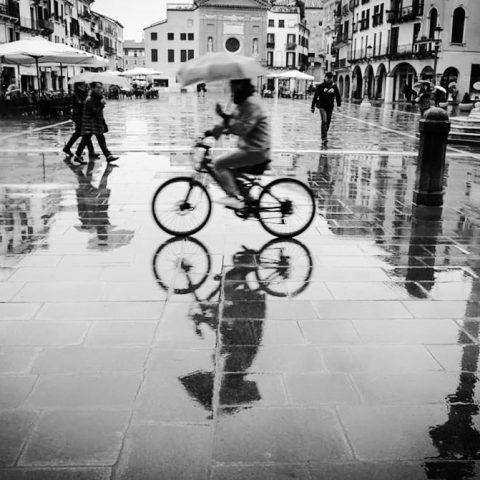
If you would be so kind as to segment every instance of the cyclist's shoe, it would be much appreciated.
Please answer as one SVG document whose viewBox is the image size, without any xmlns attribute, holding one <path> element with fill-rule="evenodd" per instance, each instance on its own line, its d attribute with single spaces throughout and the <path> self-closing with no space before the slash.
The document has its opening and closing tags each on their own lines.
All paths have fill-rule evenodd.
<svg viewBox="0 0 480 480">
<path fill-rule="evenodd" d="M 238 196 L 226 196 L 217 200 L 215 202 L 223 205 L 229 208 L 236 209 L 242 209 L 246 206 L 242 198 Z"/>
</svg>

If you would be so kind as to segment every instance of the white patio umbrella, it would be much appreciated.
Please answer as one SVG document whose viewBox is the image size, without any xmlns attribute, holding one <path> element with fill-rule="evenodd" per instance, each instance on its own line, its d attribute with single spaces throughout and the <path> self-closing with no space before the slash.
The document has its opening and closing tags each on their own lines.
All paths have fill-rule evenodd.
<svg viewBox="0 0 480 480">
<path fill-rule="evenodd" d="M 143 76 L 158 75 L 163 73 L 164 72 L 157 71 L 149 68 L 143 67 L 138 67 L 122 72 L 120 72 L 119 75 L 124 76 L 132 77 L 139 76 Z"/>
<path fill-rule="evenodd" d="M 54 43 L 47 40 L 41 37 L 32 37 L 32 38 L 21 40 L 0 45 L 0 63 L 18 65 L 31 65 L 35 63 L 39 87 L 40 83 L 39 64 L 57 63 L 62 64 L 87 64 L 92 62 L 94 56 L 85 51 L 79 50 L 64 44 Z"/>
<path fill-rule="evenodd" d="M 314 80 L 314 76 L 305 73 L 298 70 L 290 70 L 278 74 L 277 76 L 280 78 L 291 78 L 299 80 Z"/>
<path fill-rule="evenodd" d="M 69 79 L 69 83 L 72 84 L 82 82 L 89 83 L 96 82 L 100 82 L 107 85 L 115 85 L 120 87 L 125 90 L 130 90 L 131 87 L 127 79 L 114 74 L 110 72 L 83 72 Z"/>
</svg>

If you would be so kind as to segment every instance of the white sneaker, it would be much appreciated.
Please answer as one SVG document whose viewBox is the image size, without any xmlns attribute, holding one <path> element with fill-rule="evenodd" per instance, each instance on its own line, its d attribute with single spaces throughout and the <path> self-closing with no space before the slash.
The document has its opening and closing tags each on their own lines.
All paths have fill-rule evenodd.
<svg viewBox="0 0 480 480">
<path fill-rule="evenodd" d="M 235 209 L 241 209 L 245 207 L 243 200 L 233 196 L 226 196 L 217 200 L 216 199 L 216 203 L 221 204 L 227 207 Z"/>
</svg>

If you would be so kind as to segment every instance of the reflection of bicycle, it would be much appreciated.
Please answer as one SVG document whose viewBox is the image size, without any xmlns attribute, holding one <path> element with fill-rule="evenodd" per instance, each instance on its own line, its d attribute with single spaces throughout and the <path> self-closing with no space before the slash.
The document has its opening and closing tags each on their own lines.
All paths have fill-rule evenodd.
<svg viewBox="0 0 480 480">
<path fill-rule="evenodd" d="M 274 236 L 286 238 L 293 237 L 305 231 L 313 220 L 315 213 L 315 203 L 313 195 L 308 187 L 298 180 L 290 178 L 276 179 L 264 186 L 259 182 L 258 176 L 264 172 L 269 162 L 236 171 L 237 183 L 245 201 L 245 207 L 234 212 L 242 219 L 256 218 L 265 230 Z M 178 236 L 192 235 L 203 228 L 211 215 L 211 199 L 202 177 L 206 174 L 215 179 L 210 150 L 212 148 L 201 140 L 194 147 L 204 149 L 203 157 L 196 169 L 197 174 L 192 177 L 181 176 L 169 179 L 160 186 L 155 193 L 152 202 L 152 213 L 157 224 L 167 233 Z M 258 196 L 253 194 L 259 190 Z"/>
<path fill-rule="evenodd" d="M 241 267 L 254 273 L 258 288 L 273 296 L 282 297 L 297 296 L 308 286 L 313 269 L 312 257 L 306 246 L 294 239 L 273 239 L 267 243 L 258 251 L 245 248 L 233 256 L 233 268 Z M 209 295 L 202 299 L 197 296 L 196 292 L 205 282 L 210 275 L 211 267 L 211 259 L 207 248 L 194 237 L 169 239 L 158 248 L 153 258 L 153 272 L 160 286 L 165 290 L 179 295 L 193 293 L 197 301 L 212 301 L 221 288 L 219 283 Z M 220 282 L 221 278 L 218 274 L 213 279 Z"/>
</svg>

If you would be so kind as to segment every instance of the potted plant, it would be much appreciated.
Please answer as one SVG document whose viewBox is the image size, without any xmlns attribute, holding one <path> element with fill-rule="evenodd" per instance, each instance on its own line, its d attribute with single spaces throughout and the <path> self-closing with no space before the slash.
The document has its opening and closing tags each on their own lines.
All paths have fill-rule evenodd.
<svg viewBox="0 0 480 480">
<path fill-rule="evenodd" d="M 459 104 L 459 111 L 466 112 L 470 112 L 473 108 L 473 104 L 469 94 L 467 93 L 466 92 L 460 103 Z"/>
</svg>

